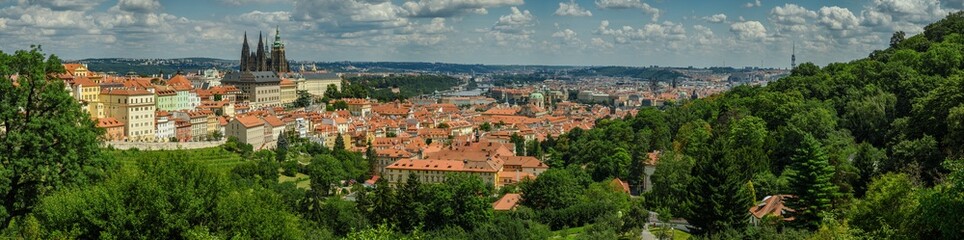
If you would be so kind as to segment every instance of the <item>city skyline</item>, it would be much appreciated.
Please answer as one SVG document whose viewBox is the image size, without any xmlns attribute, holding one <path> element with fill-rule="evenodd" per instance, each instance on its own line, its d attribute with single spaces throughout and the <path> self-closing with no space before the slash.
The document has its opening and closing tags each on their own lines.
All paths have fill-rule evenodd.
<svg viewBox="0 0 964 240">
<path fill-rule="evenodd" d="M 502 0 L 424 0 L 414 1 L 358 0 L 293 2 L 273 0 L 226 0 L 201 2 L 138 0 L 107 1 L 103 0 L 62 1 L 0 0 L 0 50 L 7 52 L 39 43 L 48 52 L 70 59 L 110 57 L 133 58 L 163 58 L 208 57 L 235 60 L 245 31 L 253 35 L 261 31 L 270 37 L 277 26 L 286 40 L 289 60 L 324 61 L 403 61 L 495 64 L 669 66 L 755 66 L 789 68 L 792 45 L 796 41 L 797 63 L 812 62 L 820 65 L 865 57 L 867 52 L 887 47 L 892 32 L 905 31 L 909 36 L 922 32 L 923 26 L 962 8 L 962 1 L 897 0 L 850 1 L 827 4 L 805 1 L 774 1 L 758 0 L 723 2 L 716 1 L 562 0 L 544 1 Z"/>
</svg>

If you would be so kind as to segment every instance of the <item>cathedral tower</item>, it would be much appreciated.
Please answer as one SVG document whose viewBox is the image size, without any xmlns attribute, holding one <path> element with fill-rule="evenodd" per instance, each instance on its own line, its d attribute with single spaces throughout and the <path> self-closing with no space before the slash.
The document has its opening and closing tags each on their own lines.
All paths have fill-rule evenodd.
<svg viewBox="0 0 964 240">
<path fill-rule="evenodd" d="M 271 70 L 278 72 L 289 72 L 289 68 L 287 60 L 286 60 L 284 43 L 281 40 L 280 33 L 280 29 L 276 27 L 276 31 L 275 40 L 272 46 L 271 55 Z"/>
<path fill-rule="evenodd" d="M 249 44 L 248 44 L 246 32 L 244 34 L 244 38 L 241 52 L 240 65 L 240 71 L 249 71 L 249 67 L 250 51 Z"/>
</svg>

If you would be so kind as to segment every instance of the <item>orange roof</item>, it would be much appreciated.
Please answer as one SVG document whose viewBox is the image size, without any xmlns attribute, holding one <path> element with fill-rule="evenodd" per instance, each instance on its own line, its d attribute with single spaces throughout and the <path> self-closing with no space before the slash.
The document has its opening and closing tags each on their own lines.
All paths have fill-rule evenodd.
<svg viewBox="0 0 964 240">
<path fill-rule="evenodd" d="M 470 161 L 444 160 L 416 159 L 401 159 L 386 167 L 387 169 L 406 170 L 422 170 L 441 171 L 464 172 L 489 172 L 491 173 L 498 172 L 499 169 L 495 169 L 486 162 Z"/>
<path fill-rule="evenodd" d="M 497 201 L 492 204 L 495 211 L 506 211 L 514 209 L 519 203 L 521 199 L 521 195 L 514 193 L 507 193 Z"/>
<path fill-rule="evenodd" d="M 106 89 L 102 89 L 100 94 L 115 95 L 152 95 L 152 93 L 144 89 L 140 88 L 110 88 Z"/>
<path fill-rule="evenodd" d="M 282 120 L 273 115 L 269 115 L 263 118 L 263 120 L 268 124 L 274 127 L 284 126 L 285 124 Z"/>
<path fill-rule="evenodd" d="M 549 166 L 543 163 L 535 157 L 527 156 L 503 156 L 499 158 L 501 158 L 505 161 L 505 165 L 516 166 L 520 166 L 526 168 L 549 168 Z"/>
<path fill-rule="evenodd" d="M 279 84 L 281 86 L 292 86 L 297 85 L 294 82 L 286 78 L 282 78 Z"/>
<path fill-rule="evenodd" d="M 761 203 L 755 206 L 749 208 L 749 212 L 756 218 L 760 219 L 768 215 L 773 215 L 778 217 L 782 217 L 788 212 L 792 212 L 793 210 L 785 206 L 784 203 L 785 199 L 793 197 L 790 195 L 774 195 L 765 197 Z M 793 220 L 793 218 L 784 218 L 785 221 Z"/>
<path fill-rule="evenodd" d="M 98 119 L 98 123 L 97 126 L 102 128 L 123 127 L 125 124 L 121 122 L 115 118 L 111 117 L 105 117 L 107 118 L 102 118 Z"/>
<path fill-rule="evenodd" d="M 382 157 L 397 158 L 408 158 L 412 157 L 412 154 L 405 150 L 401 149 L 379 149 L 381 150 L 376 150 L 376 156 Z"/>
<path fill-rule="evenodd" d="M 611 182 L 611 184 L 615 186 L 620 188 L 624 193 L 630 193 L 630 188 L 628 183 L 618 178 L 614 178 Z"/>
<path fill-rule="evenodd" d="M 255 116 L 240 116 L 234 119 L 238 120 L 242 125 L 243 125 L 248 128 L 257 127 L 257 126 L 261 126 L 265 123 L 262 120 Z"/>
<path fill-rule="evenodd" d="M 73 79 L 74 84 L 79 85 L 83 87 L 91 87 L 98 86 L 98 85 L 86 77 L 78 77 Z"/>
</svg>

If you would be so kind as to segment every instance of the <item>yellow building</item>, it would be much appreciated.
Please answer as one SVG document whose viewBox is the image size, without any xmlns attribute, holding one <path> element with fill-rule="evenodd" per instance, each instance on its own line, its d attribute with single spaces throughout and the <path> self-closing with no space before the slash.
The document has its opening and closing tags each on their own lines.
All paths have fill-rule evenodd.
<svg viewBox="0 0 964 240">
<path fill-rule="evenodd" d="M 80 102 L 84 109 L 84 110 L 88 112 L 92 118 L 101 118 L 105 117 L 104 109 L 104 105 L 100 103 L 99 94 L 100 96 L 100 86 L 86 77 L 75 77 L 69 85 L 73 97 Z"/>
<path fill-rule="evenodd" d="M 281 79 L 280 84 L 280 102 L 282 105 L 293 104 L 297 99 L 297 87 L 296 83 L 288 79 Z"/>
<path fill-rule="evenodd" d="M 63 64 L 64 67 L 67 73 L 73 76 L 78 77 L 88 77 L 92 75 L 85 64 L 71 63 L 67 63 L 69 64 Z"/>
<path fill-rule="evenodd" d="M 485 183 L 490 184 L 496 187 L 500 187 L 498 179 L 499 174 L 502 170 L 501 164 L 494 164 L 489 161 L 448 160 L 428 159 L 403 159 L 393 163 L 385 168 L 384 176 L 389 183 L 394 185 L 405 183 L 411 174 L 415 174 L 422 183 L 440 183 L 445 181 L 447 174 L 454 173 L 461 173 L 479 176 Z"/>
<path fill-rule="evenodd" d="M 137 88 L 123 87 L 125 88 L 102 89 L 99 96 L 100 102 L 104 104 L 104 112 L 107 117 L 112 117 L 120 121 L 125 123 L 125 135 L 127 140 L 132 141 L 155 141 L 155 97 L 153 93 L 141 88 Z"/>
<path fill-rule="evenodd" d="M 342 89 L 342 81 L 341 77 L 336 74 L 332 73 L 303 73 L 303 79 L 299 79 L 298 84 L 298 90 L 306 90 L 309 94 L 317 96 L 323 96 L 329 86 L 334 85 L 340 92 Z"/>
<path fill-rule="evenodd" d="M 438 183 L 445 181 L 447 173 L 463 173 L 478 176 L 485 182 L 492 185 L 496 188 L 511 184 L 515 184 L 525 179 L 533 179 L 550 167 L 533 157 L 516 156 L 508 149 L 509 145 L 493 142 L 482 141 L 484 142 L 456 142 L 437 151 L 425 153 L 424 159 L 409 158 L 405 159 L 400 159 L 384 167 L 382 177 L 392 184 L 404 183 L 410 174 L 415 174 L 421 182 Z M 376 152 L 384 157 L 392 157 L 391 151 L 383 150 Z"/>
</svg>

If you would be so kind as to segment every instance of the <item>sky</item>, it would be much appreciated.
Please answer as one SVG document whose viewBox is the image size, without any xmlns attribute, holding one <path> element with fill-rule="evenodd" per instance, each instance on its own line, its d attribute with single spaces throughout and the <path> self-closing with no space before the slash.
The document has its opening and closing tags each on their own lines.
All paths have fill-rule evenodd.
<svg viewBox="0 0 964 240">
<path fill-rule="evenodd" d="M 964 7 L 964 0 L 850 0 L 828 1 L 726 0 L 318 0 L 305 1 L 268 0 L 0 0 L 0 51 L 10 52 L 40 43 L 44 51 L 68 59 L 113 57 L 130 58 L 164 58 L 207 57 L 238 60 L 245 31 L 252 44 L 256 44 L 259 32 L 273 40 L 276 27 L 280 30 L 289 60 L 326 61 L 408 61 L 483 64 L 529 64 L 607 66 L 734 66 L 789 67 L 791 51 L 795 45 L 798 63 L 811 62 L 821 65 L 866 57 L 872 50 L 886 48 L 894 31 L 905 31 L 909 36 L 922 32 L 924 26 Z"/>
</svg>

